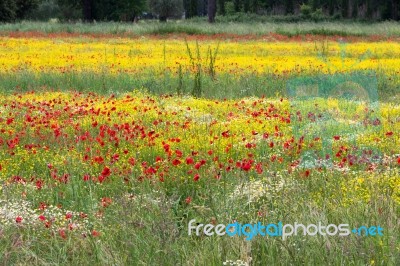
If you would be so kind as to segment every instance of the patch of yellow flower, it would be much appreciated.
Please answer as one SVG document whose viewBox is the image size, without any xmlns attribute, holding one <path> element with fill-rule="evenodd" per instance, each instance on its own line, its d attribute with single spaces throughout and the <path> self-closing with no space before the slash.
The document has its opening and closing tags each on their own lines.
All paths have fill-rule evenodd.
<svg viewBox="0 0 400 266">
<path fill-rule="evenodd" d="M 185 41 L 172 39 L 162 40 L 143 38 L 139 39 L 117 38 L 113 39 L 67 38 L 52 39 L 48 38 L 18 38 L 0 37 L 0 72 L 32 71 L 37 72 L 75 72 L 122 73 L 138 73 L 159 71 L 160 73 L 166 70 L 176 73 L 180 64 L 185 69 L 189 69 L 191 65 Z M 331 42 L 327 44 L 308 42 L 267 42 L 258 40 L 242 42 L 220 42 L 214 69 L 219 73 L 252 73 L 261 74 L 265 73 L 288 74 L 319 72 L 324 73 L 350 70 L 372 70 L 394 74 L 400 74 L 400 43 L 392 42 L 358 43 L 350 43 L 345 45 L 345 49 L 338 43 Z M 215 51 L 218 45 L 218 41 L 199 41 L 201 62 L 204 67 L 208 66 L 208 49 Z M 194 57 L 197 57 L 196 44 L 190 41 L 188 44 Z"/>
</svg>

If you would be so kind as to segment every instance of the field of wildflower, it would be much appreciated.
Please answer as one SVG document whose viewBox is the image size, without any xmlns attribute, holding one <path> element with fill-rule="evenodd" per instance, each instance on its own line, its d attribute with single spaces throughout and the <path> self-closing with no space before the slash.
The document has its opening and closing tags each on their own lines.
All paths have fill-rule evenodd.
<svg viewBox="0 0 400 266">
<path fill-rule="evenodd" d="M 90 265 L 397 265 L 400 261 L 400 96 L 400 41 L 374 38 L 304 36 L 289 38 L 274 34 L 262 36 L 154 36 L 148 35 L 137 38 L 64 34 L 21 34 L 16 32 L 0 38 L 0 261 L 5 265 Z M 292 236 L 287 239 L 258 236 L 249 241 L 243 236 L 228 237 L 188 235 L 188 222 L 193 219 L 203 224 L 256 223 L 346 223 L 352 226 L 381 226 L 384 231 L 383 236 Z M 376 79 L 376 95 L 358 98 L 310 96 L 310 90 L 305 90 L 306 97 L 298 104 L 299 96 L 291 97 L 288 83 L 320 75 L 353 79 L 359 73 L 367 73 Z M 327 114 L 335 115 L 334 127 L 322 125 L 319 119 Z M 344 82 L 346 93 L 362 90 Z M 316 154 L 326 151 L 323 156 L 308 160 L 305 155 Z M 365 105 L 369 99 L 379 100 L 379 105 Z"/>
</svg>

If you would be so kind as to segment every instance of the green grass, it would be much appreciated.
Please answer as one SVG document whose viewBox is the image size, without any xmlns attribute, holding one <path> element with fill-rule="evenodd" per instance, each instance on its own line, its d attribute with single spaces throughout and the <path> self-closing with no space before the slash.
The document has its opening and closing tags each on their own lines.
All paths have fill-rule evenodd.
<svg viewBox="0 0 400 266">
<path fill-rule="evenodd" d="M 163 75 L 157 77 L 152 73 L 144 73 L 140 76 L 124 74 L 113 75 L 94 73 L 79 73 L 73 72 L 61 74 L 62 73 L 46 73 L 36 74 L 29 72 L 22 72 L 14 74 L 0 74 L 0 93 L 8 94 L 18 92 L 52 90 L 69 91 L 72 89 L 81 92 L 93 92 L 104 95 L 113 94 L 119 95 L 137 89 L 156 95 L 175 94 L 191 95 L 193 90 L 194 82 L 193 76 L 185 73 L 180 78 L 167 72 Z M 238 77 L 230 74 L 218 74 L 215 79 L 207 75 L 201 75 L 201 97 L 212 99 L 237 99 L 245 97 L 287 97 L 286 85 L 288 80 L 294 77 L 284 77 L 271 74 L 258 75 L 246 74 Z M 385 102 L 397 102 L 400 97 L 400 77 L 397 75 L 388 75 L 377 73 L 379 100 Z M 180 81 L 182 91 L 178 94 L 180 86 Z"/>
<path fill-rule="evenodd" d="M 229 260 L 239 260 L 256 265 L 368 265 L 397 266 L 399 259 L 400 226 L 398 222 L 399 203 L 394 200 L 399 197 L 395 184 L 400 172 L 395 161 L 381 165 L 373 172 L 366 171 L 363 165 L 356 166 L 347 172 L 336 168 L 320 170 L 314 169 L 306 179 L 301 168 L 289 174 L 289 164 L 299 157 L 284 150 L 283 143 L 292 136 L 291 125 L 279 120 L 279 114 L 284 115 L 290 102 L 267 98 L 254 106 L 255 99 L 245 102 L 237 101 L 237 108 L 230 106 L 236 115 L 247 114 L 244 119 L 228 119 L 229 108 L 220 113 L 214 101 L 198 100 L 190 105 L 191 109 L 204 108 L 203 112 L 212 113 L 218 123 L 195 123 L 187 130 L 172 126 L 172 122 L 189 120 L 179 109 L 186 106 L 187 97 L 174 99 L 175 106 L 167 102 L 169 98 L 134 92 L 129 95 L 142 99 L 126 106 L 138 106 L 140 111 L 137 116 L 130 107 L 131 116 L 125 117 L 116 111 L 107 119 L 106 115 L 81 115 L 79 109 L 91 109 L 83 99 L 94 99 L 96 108 L 106 109 L 112 106 L 111 91 L 103 91 L 104 97 L 77 95 L 70 91 L 69 109 L 63 101 L 57 102 L 57 94 L 42 100 L 12 98 L 1 102 L 1 107 L 9 106 L 5 113 L 11 112 L 16 121 L 1 136 L 8 140 L 10 131 L 20 132 L 20 144 L 11 157 L 6 148 L 0 151 L 0 162 L 9 161 L 14 162 L 3 169 L 24 177 L 35 176 L 47 181 L 40 191 L 29 180 L 26 184 L 8 181 L 11 177 L 1 179 L 1 221 L 5 224 L 3 205 L 13 201 L 29 201 L 36 210 L 41 202 L 52 205 L 62 204 L 63 210 L 83 211 L 89 215 L 88 229 L 92 227 L 101 232 L 101 236 L 94 237 L 68 231 L 65 239 L 61 238 L 58 231 L 53 232 L 41 226 L 17 226 L 13 223 L 1 227 L 0 248 L 0 262 L 5 265 L 217 265 Z M 215 220 L 226 225 L 235 219 L 242 223 L 291 223 L 346 223 L 353 227 L 378 225 L 384 228 L 384 236 L 369 237 L 352 235 L 347 237 L 331 236 L 293 236 L 284 241 L 277 237 L 256 237 L 248 242 L 243 237 L 189 236 L 187 224 L 192 219 L 207 224 Z M 171 150 L 182 149 L 185 158 L 193 149 L 190 145 L 197 145 L 200 155 L 196 160 L 203 158 L 208 160 L 207 165 L 200 170 L 201 178 L 196 183 L 186 170 L 194 168 L 185 164 L 174 168 L 168 161 L 169 176 L 161 183 L 156 175 L 140 181 L 142 161 L 153 165 L 156 155 L 167 156 L 160 145 L 148 145 L 148 139 L 137 136 L 128 141 L 121 136 L 118 148 L 114 144 L 114 140 L 106 135 L 104 147 L 95 141 L 75 142 L 77 136 L 87 132 L 95 139 L 99 134 L 99 128 L 92 128 L 92 118 L 111 128 L 122 119 L 134 122 L 147 133 L 153 130 L 162 134 L 163 140 L 173 136 L 185 140 L 185 133 L 190 134 L 191 143 L 171 143 Z M 272 133 L 268 140 L 260 140 L 255 149 L 248 150 L 236 143 L 230 153 L 224 152 L 224 145 L 218 140 L 211 146 L 203 137 L 211 138 L 226 130 L 236 130 L 233 126 L 223 127 L 229 121 L 246 127 L 246 119 L 251 120 L 253 111 L 267 112 L 273 103 L 278 118 L 260 119 L 265 122 L 263 130 Z M 82 181 L 85 172 L 95 176 L 104 165 L 93 165 L 80 159 L 89 147 L 94 156 L 101 155 L 107 160 L 113 154 L 126 148 L 138 159 L 135 168 L 127 175 L 115 173 L 103 184 Z M 222 169 L 220 179 L 214 178 L 219 168 L 212 163 L 212 157 L 217 154 L 222 162 L 231 158 L 235 162 L 247 156 L 250 151 L 256 160 L 266 163 L 263 174 L 236 169 L 229 172 Z M 380 147 L 390 156 L 397 152 L 398 139 L 370 143 Z M 58 169 L 58 176 L 67 173 L 71 176 L 68 183 L 57 182 L 49 175 L 48 162 Z M 62 126 L 63 118 L 71 124 L 62 129 L 69 135 L 56 139 L 49 124 L 58 123 Z M 31 131 L 25 122 L 27 109 L 31 110 L 29 114 L 47 122 Z M 50 146 L 50 151 L 38 148 L 35 154 L 23 147 L 31 143 Z M 102 197 L 112 197 L 112 204 L 106 208 L 99 206 Z M 268 159 L 275 154 L 283 157 L 284 163 L 272 162 Z M 21 204 L 10 209 L 26 217 Z M 252 127 L 240 131 L 251 140 Z M 278 125 L 283 137 L 274 134 L 274 125 Z M 382 104 L 381 108 L 398 108 L 398 105 Z M 305 103 L 304 108 L 315 107 L 315 101 Z M 99 210 L 103 210 L 103 219 L 95 218 Z M 395 130 L 399 125 L 390 124 L 388 130 Z M 268 145 L 272 140 L 277 144 L 273 150 Z M 208 149 L 214 149 L 215 155 L 207 156 Z M 190 195 L 193 200 L 189 205 L 184 201 Z M 325 111 L 327 104 L 323 101 L 318 103 Z M 349 145 L 344 139 L 336 146 Z M 117 95 L 117 100 L 126 99 L 126 95 Z M 171 122 L 171 127 L 166 126 L 164 118 Z M 175 108 L 179 111 L 175 117 L 171 115 Z M 67 81 L 58 76 L 59 83 Z M 155 119 L 165 123 L 154 124 Z M 35 89 L 40 96 L 41 87 Z M 104 88 L 112 85 L 111 79 Z M 40 128 L 40 136 L 34 133 Z"/>
<path fill-rule="evenodd" d="M 209 35 L 225 33 L 242 35 L 251 34 L 262 35 L 274 32 L 289 36 L 311 34 L 353 36 L 361 36 L 380 35 L 388 37 L 396 37 L 400 36 L 400 26 L 399 22 L 380 22 L 372 23 L 344 21 L 324 22 L 306 22 L 290 23 L 282 22 L 248 23 L 222 22 L 211 25 L 204 21 L 192 21 L 170 21 L 166 23 L 160 23 L 157 21 L 142 21 L 138 24 L 126 23 L 99 22 L 91 24 L 77 23 L 57 23 L 35 22 L 27 21 L 11 24 L 0 24 L 0 32 L 4 33 L 18 31 L 24 32 L 35 31 L 46 33 L 58 33 L 62 32 L 82 34 L 112 34 L 119 35 L 124 34 L 133 35 L 177 33 L 196 34 L 205 34 Z"/>
</svg>

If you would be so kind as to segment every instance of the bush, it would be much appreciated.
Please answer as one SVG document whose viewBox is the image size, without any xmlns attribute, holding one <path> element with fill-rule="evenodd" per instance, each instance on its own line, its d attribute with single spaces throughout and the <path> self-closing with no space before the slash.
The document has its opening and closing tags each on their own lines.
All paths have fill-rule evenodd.
<svg viewBox="0 0 400 266">
<path fill-rule="evenodd" d="M 315 21 L 319 21 L 325 19 L 326 19 L 326 17 L 323 12 L 321 8 L 318 8 L 320 9 L 316 9 L 311 15 L 311 18 Z"/>
<path fill-rule="evenodd" d="M 32 10 L 36 9 L 39 4 L 40 1 L 38 0 L 14 0 L 17 8 L 16 11 L 17 20 L 18 19 L 24 19 Z"/>
<path fill-rule="evenodd" d="M 311 5 L 303 4 L 300 6 L 300 10 L 302 17 L 307 18 L 307 19 L 311 17 L 312 9 Z"/>
<path fill-rule="evenodd" d="M 148 0 L 148 5 L 152 12 L 153 13 L 157 14 L 159 16 L 159 20 L 164 22 L 168 19 L 166 18 L 177 16 L 181 16 L 183 11 L 183 1 L 181 0 Z"/>
<path fill-rule="evenodd" d="M 15 1 L 13 0 L 0 0 L 0 22 L 10 22 L 15 20 L 16 18 L 17 7 Z"/>
<path fill-rule="evenodd" d="M 38 7 L 29 14 L 29 18 L 34 20 L 49 21 L 49 19 L 54 18 L 59 18 L 61 15 L 61 9 L 59 5 L 57 4 L 56 0 L 46 0 L 42 2 L 41 2 Z"/>
<path fill-rule="evenodd" d="M 14 21 L 18 19 L 21 20 L 25 18 L 26 18 L 27 14 L 31 12 L 32 10 L 36 8 L 39 2 L 38 0 L 0 0 L 0 22 L 10 22 Z"/>
</svg>

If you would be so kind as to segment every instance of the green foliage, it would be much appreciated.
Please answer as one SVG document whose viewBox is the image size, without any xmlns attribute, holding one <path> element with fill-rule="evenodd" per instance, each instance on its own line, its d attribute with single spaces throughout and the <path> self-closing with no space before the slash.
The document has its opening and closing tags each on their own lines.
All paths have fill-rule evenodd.
<svg viewBox="0 0 400 266">
<path fill-rule="evenodd" d="M 17 8 L 16 4 L 14 0 L 0 0 L 0 21 L 7 22 L 12 21 L 16 19 L 16 14 Z"/>
<path fill-rule="evenodd" d="M 311 18 L 315 21 L 320 21 L 324 19 L 325 17 L 326 19 L 326 17 L 323 12 L 321 8 L 316 9 L 311 15 Z"/>
<path fill-rule="evenodd" d="M 185 14 L 186 18 L 190 18 L 194 17 L 198 15 L 198 0 L 185 0 L 183 1 L 183 5 L 185 12 Z"/>
<path fill-rule="evenodd" d="M 312 7 L 311 6 L 306 4 L 302 4 L 300 7 L 301 15 L 305 18 L 310 18 L 311 16 L 312 11 Z"/>
<path fill-rule="evenodd" d="M 17 18 L 21 19 L 25 18 L 28 13 L 35 9 L 39 5 L 40 1 L 41 0 L 15 0 L 15 3 L 17 7 L 16 12 L 16 14 Z"/>
<path fill-rule="evenodd" d="M 46 21 L 52 18 L 57 18 L 61 16 L 61 8 L 58 4 L 56 0 L 43 0 L 38 6 L 38 7 L 31 12 L 30 13 L 28 17 L 31 19 L 37 20 Z"/>
<path fill-rule="evenodd" d="M 74 18 L 73 14 L 67 12 L 76 9 L 80 11 L 80 17 L 86 20 L 107 21 L 132 21 L 140 15 L 146 8 L 146 0 L 102 0 L 90 1 L 68 0 L 58 0 L 58 2 L 62 8 L 63 12 L 64 18 Z M 90 13 L 85 14 L 85 10 Z"/>
<path fill-rule="evenodd" d="M 0 22 L 8 22 L 16 20 L 24 19 L 29 12 L 36 8 L 39 2 L 39 0 L 0 0 Z"/>
<path fill-rule="evenodd" d="M 207 6 L 207 1 L 199 0 L 27 0 L 0 0 L 0 21 L 9 21 L 23 18 L 39 4 L 37 17 L 43 17 L 47 10 L 53 10 L 51 17 L 59 13 L 61 19 L 78 19 L 102 21 L 130 21 L 138 17 L 144 11 L 151 12 L 159 16 L 161 21 L 165 21 L 169 17 L 179 18 L 184 11 L 187 19 L 199 16 L 206 16 Z M 336 20 L 342 18 L 360 20 L 400 20 L 400 2 L 396 0 L 342 0 L 338 1 L 330 0 L 286 0 L 282 1 L 272 0 L 217 0 L 217 15 L 222 16 L 231 16 L 239 14 L 239 18 L 232 18 L 235 22 L 245 18 L 240 13 L 259 15 L 265 15 L 269 18 L 256 18 L 255 22 L 262 21 L 276 21 L 295 22 L 303 20 L 319 21 L 329 19 Z M 43 19 L 47 21 L 48 17 Z"/>
<path fill-rule="evenodd" d="M 61 15 L 61 19 L 66 20 L 72 20 L 81 19 L 83 14 L 82 8 L 81 1 L 77 0 L 56 0 L 60 8 Z"/>
<path fill-rule="evenodd" d="M 135 19 L 135 17 L 139 16 L 146 6 L 145 0 L 103 0 L 99 1 L 95 1 L 94 6 L 94 17 L 96 20 L 113 21 L 131 21 Z"/>
<path fill-rule="evenodd" d="M 235 14 L 235 7 L 233 2 L 226 2 L 225 5 L 225 11 L 226 15 L 231 15 Z"/>
<path fill-rule="evenodd" d="M 181 16 L 183 11 L 183 4 L 182 0 L 148 0 L 148 6 L 152 12 L 158 15 L 160 20 L 160 21 L 165 21 L 170 17 L 177 16 Z"/>
</svg>

